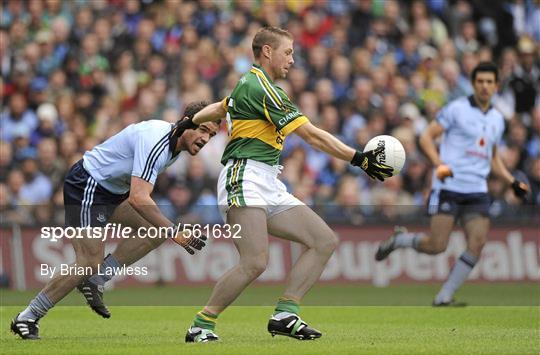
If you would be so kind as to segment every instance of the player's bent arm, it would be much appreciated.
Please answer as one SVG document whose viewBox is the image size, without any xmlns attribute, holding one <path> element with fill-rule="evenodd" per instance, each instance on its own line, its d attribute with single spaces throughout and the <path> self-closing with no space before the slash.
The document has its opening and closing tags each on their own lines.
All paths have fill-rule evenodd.
<svg viewBox="0 0 540 355">
<path fill-rule="evenodd" d="M 495 144 L 493 147 L 493 152 L 492 156 L 491 165 L 492 172 L 496 175 L 500 177 L 509 185 L 513 183 L 514 179 L 514 178 L 508 170 L 504 164 L 498 153 L 497 147 Z"/>
<path fill-rule="evenodd" d="M 329 133 L 323 130 L 318 128 L 309 122 L 307 122 L 296 129 L 294 132 L 309 144 L 315 148 L 340 159 L 350 162 L 353 158 L 355 154 L 355 150 L 343 143 L 338 139 Z"/>
<path fill-rule="evenodd" d="M 153 185 L 140 177 L 132 176 L 131 179 L 131 184 L 130 193 L 128 199 L 128 203 L 145 219 L 154 226 L 159 227 L 169 227 L 174 224 L 163 215 L 156 204 L 151 197 L 151 193 L 153 190 Z"/>
<path fill-rule="evenodd" d="M 206 122 L 213 121 L 224 118 L 227 112 L 224 106 L 224 101 L 220 101 L 209 105 L 205 107 L 194 115 L 193 120 L 193 124 L 199 125 Z"/>
<path fill-rule="evenodd" d="M 425 154 L 434 166 L 438 166 L 442 164 L 434 141 L 444 133 L 444 128 L 441 124 L 436 121 L 432 121 L 421 135 L 419 141 L 421 147 Z"/>
<path fill-rule="evenodd" d="M 158 207 L 152 199 L 150 195 L 153 189 L 153 185 L 141 178 L 132 175 L 130 194 L 128 198 L 128 201 L 139 214 L 155 227 L 172 227 L 173 223 L 162 214 Z M 197 237 L 194 233 L 190 233 L 182 229 L 182 230 L 173 237 L 173 241 L 184 248 L 191 255 L 195 254 L 196 250 L 201 250 L 205 245 L 206 236 Z M 168 238 L 171 235 L 167 234 Z"/>
</svg>

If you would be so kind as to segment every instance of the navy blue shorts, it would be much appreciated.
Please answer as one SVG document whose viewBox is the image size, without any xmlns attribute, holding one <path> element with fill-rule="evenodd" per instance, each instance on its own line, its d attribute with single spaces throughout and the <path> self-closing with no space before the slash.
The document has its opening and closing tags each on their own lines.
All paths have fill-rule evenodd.
<svg viewBox="0 0 540 355">
<path fill-rule="evenodd" d="M 489 209 L 491 201 L 489 195 L 486 193 L 461 193 L 445 190 L 432 190 L 428 202 L 428 214 L 431 216 L 437 214 L 447 214 L 452 215 L 457 218 L 462 218 L 474 215 L 489 216 Z"/>
<path fill-rule="evenodd" d="M 123 202 L 129 195 L 129 193 L 121 195 L 111 193 L 96 182 L 83 167 L 83 161 L 81 160 L 72 166 L 65 179 L 64 184 L 64 190 L 65 222 L 66 226 L 77 227 L 89 227 L 105 226 L 117 206 Z"/>
</svg>

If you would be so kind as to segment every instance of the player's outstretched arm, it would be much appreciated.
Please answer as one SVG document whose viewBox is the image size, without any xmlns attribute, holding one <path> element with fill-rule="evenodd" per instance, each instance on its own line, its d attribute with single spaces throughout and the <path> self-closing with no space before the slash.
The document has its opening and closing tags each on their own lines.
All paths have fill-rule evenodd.
<svg viewBox="0 0 540 355">
<path fill-rule="evenodd" d="M 316 127 L 309 122 L 307 122 L 293 131 L 309 144 L 315 148 L 335 157 L 349 162 L 353 165 L 360 167 L 363 170 L 372 178 L 382 181 L 386 178 L 391 177 L 393 169 L 388 165 L 380 163 L 376 160 L 378 154 L 382 152 L 383 148 L 365 152 L 358 151 L 348 146 L 329 133 Z"/>
<path fill-rule="evenodd" d="M 516 196 L 522 199 L 526 199 L 529 189 L 528 185 L 515 179 L 514 177 L 508 170 L 501 159 L 496 145 L 494 145 L 491 163 L 491 171 L 496 175 L 500 177 L 508 184 L 512 187 Z"/>
<path fill-rule="evenodd" d="M 199 125 L 205 122 L 214 121 L 224 118 L 227 112 L 224 105 L 224 101 L 220 101 L 209 105 L 204 108 L 195 114 L 192 120 L 192 124 Z"/>
</svg>

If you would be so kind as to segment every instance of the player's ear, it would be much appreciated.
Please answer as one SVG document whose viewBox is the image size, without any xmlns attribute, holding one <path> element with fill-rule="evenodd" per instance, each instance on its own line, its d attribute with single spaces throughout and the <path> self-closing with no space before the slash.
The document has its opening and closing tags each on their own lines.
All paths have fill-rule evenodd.
<svg viewBox="0 0 540 355">
<path fill-rule="evenodd" d="M 266 44 L 262 46 L 262 53 L 265 58 L 270 59 L 271 55 L 271 53 L 272 49 L 270 45 Z"/>
</svg>

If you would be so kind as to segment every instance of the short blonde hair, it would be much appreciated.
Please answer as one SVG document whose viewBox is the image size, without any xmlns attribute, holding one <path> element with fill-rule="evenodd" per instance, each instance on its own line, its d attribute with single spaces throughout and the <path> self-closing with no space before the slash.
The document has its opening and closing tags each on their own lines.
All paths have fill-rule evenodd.
<svg viewBox="0 0 540 355">
<path fill-rule="evenodd" d="M 252 43 L 252 50 L 255 58 L 259 58 L 261 54 L 262 48 L 265 45 L 270 45 L 274 49 L 278 48 L 280 43 L 280 39 L 284 37 L 292 39 L 291 33 L 286 30 L 276 27 L 263 27 L 257 31 Z"/>
</svg>

